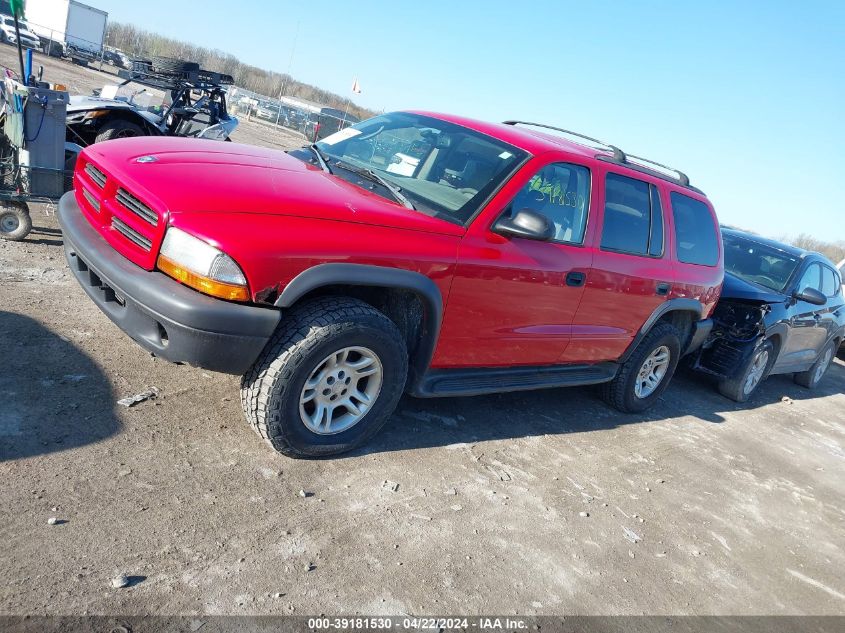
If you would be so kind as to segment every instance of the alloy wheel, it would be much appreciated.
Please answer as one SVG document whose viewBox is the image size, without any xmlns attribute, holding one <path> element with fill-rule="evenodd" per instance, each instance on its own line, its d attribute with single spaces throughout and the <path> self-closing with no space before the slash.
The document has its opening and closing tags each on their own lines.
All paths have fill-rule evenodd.
<svg viewBox="0 0 845 633">
<path fill-rule="evenodd" d="M 769 352 L 766 350 L 762 350 L 757 353 L 752 363 L 752 366 L 743 386 L 744 395 L 749 395 L 757 386 L 761 381 L 769 360 Z"/>
<path fill-rule="evenodd" d="M 667 346 L 663 345 L 656 348 L 644 361 L 638 373 L 634 387 L 635 395 L 640 399 L 646 398 L 653 394 L 664 378 L 667 372 L 670 363 L 671 353 Z"/>
</svg>

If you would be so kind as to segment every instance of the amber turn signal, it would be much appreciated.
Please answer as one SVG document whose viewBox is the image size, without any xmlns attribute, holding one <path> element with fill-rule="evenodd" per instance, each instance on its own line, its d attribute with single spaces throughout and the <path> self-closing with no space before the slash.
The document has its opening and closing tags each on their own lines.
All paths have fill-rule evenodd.
<svg viewBox="0 0 845 633">
<path fill-rule="evenodd" d="M 247 287 L 240 285 L 230 284 L 214 280 L 191 271 L 163 255 L 159 255 L 157 262 L 157 268 L 164 273 L 178 281 L 205 294 L 223 299 L 237 301 L 248 301 L 250 297 Z"/>
</svg>

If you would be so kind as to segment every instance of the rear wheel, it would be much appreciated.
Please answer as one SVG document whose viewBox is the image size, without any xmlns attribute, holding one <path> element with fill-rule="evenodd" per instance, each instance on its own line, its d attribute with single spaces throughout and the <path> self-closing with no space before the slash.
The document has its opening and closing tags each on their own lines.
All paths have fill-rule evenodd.
<svg viewBox="0 0 845 633">
<path fill-rule="evenodd" d="M 804 372 L 796 373 L 793 380 L 798 384 L 807 388 L 813 389 L 820 383 L 832 362 L 835 350 L 833 342 L 830 342 L 824 349 L 821 355 L 810 369 Z"/>
<path fill-rule="evenodd" d="M 96 136 L 95 142 L 101 142 L 119 138 L 126 138 L 145 135 L 142 127 L 134 122 L 119 119 L 107 123 L 102 126 Z"/>
<path fill-rule="evenodd" d="M 771 341 L 766 340 L 758 347 L 735 378 L 721 380 L 718 385 L 718 389 L 721 394 L 737 402 L 746 402 L 757 389 L 768 374 L 775 359 L 774 347 Z"/>
<path fill-rule="evenodd" d="M 31 218 L 27 206 L 22 203 L 4 201 L 0 207 L 0 237 L 7 240 L 14 241 L 19 241 L 24 239 L 29 233 L 32 227 Z"/>
<path fill-rule="evenodd" d="M 284 324 L 271 340 L 260 357 L 241 381 L 241 401 L 247 419 L 254 428 L 275 450 L 291 457 L 319 457 L 339 454 L 363 444 L 383 426 L 395 408 L 403 391 L 407 372 L 407 352 L 402 336 L 392 321 L 368 304 L 350 298 L 321 298 L 304 304 L 286 315 Z"/>
<path fill-rule="evenodd" d="M 645 410 L 655 403 L 666 388 L 674 373 L 680 357 L 680 337 L 675 327 L 667 323 L 660 323 L 654 327 L 622 365 L 616 377 L 601 387 L 603 399 L 622 412 L 637 412 Z"/>
</svg>

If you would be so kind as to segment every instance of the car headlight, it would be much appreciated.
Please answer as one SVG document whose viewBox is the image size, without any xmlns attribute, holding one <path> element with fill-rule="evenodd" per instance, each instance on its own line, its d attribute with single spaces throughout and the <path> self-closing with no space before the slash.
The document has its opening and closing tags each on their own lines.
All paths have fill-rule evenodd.
<svg viewBox="0 0 845 633">
<path fill-rule="evenodd" d="M 157 269 L 184 284 L 209 295 L 229 300 L 246 301 L 250 298 L 248 286 L 245 276 L 236 262 L 226 254 L 202 240 L 174 227 L 170 227 L 167 231 L 157 261 Z"/>
</svg>

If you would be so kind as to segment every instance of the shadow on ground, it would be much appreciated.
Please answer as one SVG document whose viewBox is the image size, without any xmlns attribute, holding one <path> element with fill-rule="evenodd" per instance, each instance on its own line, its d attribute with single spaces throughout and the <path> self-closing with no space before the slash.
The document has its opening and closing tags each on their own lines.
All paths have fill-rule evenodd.
<svg viewBox="0 0 845 633">
<path fill-rule="evenodd" d="M 36 321 L 26 316 L 0 311 L 0 346 L 3 362 L 0 368 L 0 462 L 61 451 L 97 442 L 116 433 L 121 425 L 112 410 L 114 401 L 109 382 L 95 363 L 70 342 L 60 337 Z"/>
<path fill-rule="evenodd" d="M 688 370 L 679 371 L 657 405 L 642 414 L 624 414 L 610 408 L 600 400 L 595 388 L 566 388 L 522 392 L 465 398 L 417 399 L 406 397 L 401 401 L 396 413 L 382 432 L 351 455 L 357 455 L 525 437 L 553 434 L 577 433 L 616 428 L 625 425 L 643 423 L 656 423 L 683 416 L 691 416 L 707 423 L 722 423 L 726 412 L 758 409 L 770 404 L 782 402 L 785 397 L 795 401 L 824 397 L 843 392 L 845 381 L 845 365 L 835 362 L 816 390 L 809 390 L 794 383 L 791 376 L 773 376 L 767 379 L 749 402 L 740 404 L 721 396 L 709 378 Z"/>
</svg>

